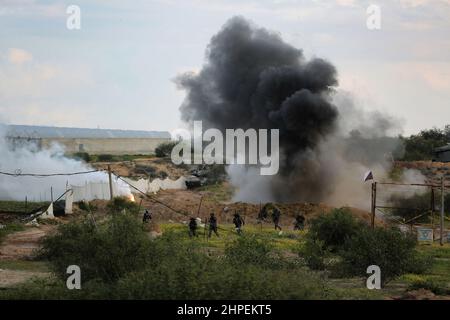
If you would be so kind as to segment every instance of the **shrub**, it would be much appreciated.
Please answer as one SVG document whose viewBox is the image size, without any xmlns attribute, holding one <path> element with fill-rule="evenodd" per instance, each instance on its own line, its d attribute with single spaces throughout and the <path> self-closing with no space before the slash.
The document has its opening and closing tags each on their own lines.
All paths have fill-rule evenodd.
<svg viewBox="0 0 450 320">
<path fill-rule="evenodd" d="M 323 248 L 331 251 L 332 252 L 337 252 L 344 244 L 347 240 L 357 233 L 359 229 L 363 227 L 362 223 L 357 222 L 348 209 L 344 208 L 334 209 L 330 214 L 322 214 L 317 218 L 312 220 L 309 232 L 308 237 L 314 241 L 319 241 L 323 243 Z"/>
<path fill-rule="evenodd" d="M 90 155 L 88 154 L 90 153 L 84 152 L 77 152 L 73 154 L 73 156 L 75 159 L 82 160 L 86 162 L 89 162 L 91 159 Z"/>
<path fill-rule="evenodd" d="M 87 201 L 80 201 L 78 204 L 79 209 L 85 211 L 89 212 L 93 212 L 97 210 L 98 208 L 94 205 L 91 203 Z"/>
<path fill-rule="evenodd" d="M 306 264 L 310 269 L 315 270 L 325 270 L 326 266 L 325 260 L 329 253 L 324 248 L 323 242 L 318 241 L 314 241 L 310 239 L 308 239 L 305 244 L 305 245 L 299 253 L 300 257 L 304 259 Z"/>
<path fill-rule="evenodd" d="M 444 130 L 436 128 L 421 131 L 419 134 L 413 135 L 409 137 L 402 138 L 405 147 L 405 151 L 402 160 L 408 161 L 427 160 L 431 160 L 433 157 L 434 149 L 445 145 L 450 142 L 450 126 L 447 125 Z"/>
<path fill-rule="evenodd" d="M 169 264 L 166 259 L 159 265 L 153 269 L 128 275 L 119 282 L 113 298 L 126 299 L 165 299 L 192 300 L 219 299 L 223 300 L 278 299 L 321 299 L 329 297 L 330 293 L 323 280 L 316 275 L 300 269 L 290 273 L 285 270 L 277 270 L 263 269 L 252 265 L 234 266 L 222 261 L 202 255 L 195 256 Z"/>
<path fill-rule="evenodd" d="M 165 142 L 158 145 L 155 149 L 155 155 L 158 157 L 169 157 L 171 154 L 173 147 L 179 142 L 175 141 L 170 141 L 172 142 Z"/>
<path fill-rule="evenodd" d="M 433 292 L 434 294 L 439 295 L 445 295 L 450 294 L 450 289 L 446 288 L 444 283 L 444 285 L 438 281 L 433 279 L 421 279 L 423 280 L 418 280 L 413 282 L 408 288 L 408 290 L 412 290 L 425 289 Z"/>
<path fill-rule="evenodd" d="M 331 297 L 332 293 L 321 278 L 315 274 L 299 268 L 294 270 L 265 268 L 251 259 L 249 263 L 241 263 L 217 256 L 207 256 L 196 241 L 182 241 L 181 235 L 170 232 L 152 242 L 142 233 L 134 220 L 127 216 L 118 215 L 98 229 L 90 223 L 69 224 L 61 227 L 58 234 L 46 238 L 44 245 L 44 253 L 60 276 L 58 280 L 35 281 L 22 285 L 12 292 L 6 295 L 0 292 L 0 297 L 14 298 L 45 299 L 65 298 L 76 299 L 234 299 L 321 299 Z M 65 286 L 66 267 L 71 264 L 78 264 L 82 271 L 82 290 L 67 290 Z M 248 239 L 233 245 L 246 248 L 256 248 L 262 257 L 267 257 L 268 253 L 265 246 L 260 243 L 256 244 L 253 239 Z"/>
<path fill-rule="evenodd" d="M 366 276 L 367 267 L 371 265 L 376 265 L 380 267 L 383 284 L 401 275 L 409 272 L 420 273 L 425 271 L 428 265 L 426 259 L 420 257 L 415 248 L 417 242 L 414 236 L 410 234 L 404 234 L 400 230 L 392 228 L 392 229 L 377 228 L 373 229 L 367 228 L 363 228 L 357 234 L 352 237 L 347 239 L 344 250 L 341 251 L 342 260 L 342 268 L 347 274 L 352 275 Z"/>
<path fill-rule="evenodd" d="M 271 256 L 267 246 L 251 237 L 239 239 L 227 248 L 228 254 L 224 259 L 218 257 L 205 255 L 197 246 L 196 242 L 184 243 L 174 234 L 167 234 L 155 241 L 157 263 L 152 264 L 145 270 L 130 274 L 119 281 L 114 298 L 139 299 L 299 299 L 314 299 L 326 297 L 328 293 L 323 280 L 316 275 L 301 269 L 297 269 L 293 272 L 283 269 L 275 269 L 264 267 L 265 260 Z M 255 249 L 258 258 L 253 259 L 249 256 L 247 250 Z"/>
<path fill-rule="evenodd" d="M 97 156 L 97 160 L 100 162 L 106 162 L 113 161 L 113 155 L 109 154 L 100 154 Z"/>
<path fill-rule="evenodd" d="M 66 270 L 69 265 L 78 265 L 82 271 L 83 282 L 95 279 L 100 279 L 104 282 L 108 283 L 116 281 L 122 276 L 129 272 L 143 269 L 146 265 L 150 258 L 150 245 L 148 236 L 142 231 L 141 224 L 128 215 L 116 214 L 102 225 L 98 226 L 87 220 L 80 223 L 71 223 L 60 226 L 56 234 L 45 237 L 42 242 L 41 257 L 49 260 L 56 274 L 63 280 L 67 277 Z"/>
<path fill-rule="evenodd" d="M 234 241 L 226 245 L 225 251 L 225 255 L 228 261 L 232 264 L 236 265 L 249 264 L 263 266 L 269 266 L 274 264 L 274 258 L 271 254 L 273 247 L 262 239 L 258 239 L 255 235 L 243 235 Z"/>
<path fill-rule="evenodd" d="M 121 212 L 125 210 L 127 212 L 134 213 L 134 214 L 138 213 L 139 207 L 139 205 L 125 197 L 114 197 L 112 201 L 108 203 L 107 208 L 112 212 Z"/>
</svg>

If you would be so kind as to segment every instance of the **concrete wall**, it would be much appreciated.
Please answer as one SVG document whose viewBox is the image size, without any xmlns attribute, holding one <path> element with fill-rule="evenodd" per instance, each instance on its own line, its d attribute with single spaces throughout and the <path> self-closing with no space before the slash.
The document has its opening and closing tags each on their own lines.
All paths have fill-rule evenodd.
<svg viewBox="0 0 450 320">
<path fill-rule="evenodd" d="M 45 148 L 56 142 L 57 143 L 64 146 L 68 153 L 81 152 L 86 152 L 92 154 L 111 154 L 115 155 L 130 154 L 152 154 L 157 146 L 161 143 L 170 141 L 170 139 L 158 138 L 106 138 L 96 139 L 80 138 L 76 139 L 58 138 L 53 138 L 51 139 L 42 139 L 42 148 Z"/>
</svg>

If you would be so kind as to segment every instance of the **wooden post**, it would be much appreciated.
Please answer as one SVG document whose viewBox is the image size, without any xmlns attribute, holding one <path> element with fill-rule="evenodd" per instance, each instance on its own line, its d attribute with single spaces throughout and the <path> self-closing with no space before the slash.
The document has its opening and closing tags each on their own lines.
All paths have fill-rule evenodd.
<svg viewBox="0 0 450 320">
<path fill-rule="evenodd" d="M 197 213 L 197 217 L 199 217 L 201 207 L 203 198 L 203 194 L 200 199 L 198 208 Z"/>
<path fill-rule="evenodd" d="M 50 191 L 51 201 L 53 204 L 53 188 L 51 187 Z"/>
<path fill-rule="evenodd" d="M 108 165 L 108 172 L 109 180 L 110 196 L 110 200 L 112 201 L 114 197 L 113 192 L 112 179 L 111 168 L 109 164 Z"/>
<path fill-rule="evenodd" d="M 25 198 L 25 213 L 27 213 L 27 195 Z"/>
<path fill-rule="evenodd" d="M 440 245 L 443 246 L 444 224 L 444 216 L 445 196 L 445 192 L 444 177 L 442 177 L 441 180 L 441 206 L 440 225 Z"/>
<path fill-rule="evenodd" d="M 372 184 L 372 196 L 371 213 L 371 227 L 374 228 L 375 228 L 375 219 L 376 201 L 376 188 L 377 184 L 378 183 L 374 182 Z"/>
</svg>

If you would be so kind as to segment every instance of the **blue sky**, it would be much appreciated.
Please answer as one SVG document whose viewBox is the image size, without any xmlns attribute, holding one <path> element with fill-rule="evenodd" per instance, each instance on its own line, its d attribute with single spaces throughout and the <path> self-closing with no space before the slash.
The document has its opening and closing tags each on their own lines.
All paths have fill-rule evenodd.
<svg viewBox="0 0 450 320">
<path fill-rule="evenodd" d="M 327 59 L 337 66 L 340 81 L 339 90 L 350 93 L 359 107 L 369 110 L 380 110 L 400 119 L 405 134 L 415 133 L 421 129 L 434 126 L 441 127 L 450 122 L 450 0 L 387 0 L 383 1 L 329 0 L 304 1 L 300 0 L 184 0 L 126 1 L 110 0 L 62 1 L 0 0 L 0 118 L 4 123 L 151 130 L 172 130 L 181 126 L 178 109 L 185 94 L 178 90 L 172 80 L 181 72 L 200 69 L 208 41 L 229 18 L 235 15 L 242 15 L 260 26 L 280 32 L 284 40 L 302 49 L 307 57 L 318 56 Z M 381 30 L 371 31 L 366 28 L 366 9 L 371 3 L 381 7 Z M 66 25 L 66 8 L 73 4 L 81 7 L 81 30 L 67 30 Z"/>
</svg>

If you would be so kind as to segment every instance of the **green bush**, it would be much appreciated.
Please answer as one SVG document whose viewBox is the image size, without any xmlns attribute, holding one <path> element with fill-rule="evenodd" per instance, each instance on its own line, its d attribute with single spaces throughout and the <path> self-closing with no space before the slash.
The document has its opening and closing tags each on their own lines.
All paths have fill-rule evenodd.
<svg viewBox="0 0 450 320">
<path fill-rule="evenodd" d="M 344 208 L 334 209 L 330 214 L 323 214 L 311 221 L 310 229 L 308 235 L 309 238 L 314 241 L 319 241 L 323 243 L 323 248 L 331 251 L 332 252 L 336 252 L 344 245 L 346 241 L 354 235 L 363 227 L 362 223 L 355 220 L 348 209 Z"/>
<path fill-rule="evenodd" d="M 271 256 L 267 246 L 253 238 L 241 239 L 229 246 L 227 251 L 234 249 L 230 256 L 223 258 L 216 256 L 208 256 L 203 252 L 196 242 L 183 242 L 178 235 L 169 233 L 154 241 L 154 254 L 156 258 L 145 270 L 132 273 L 121 279 L 114 291 L 114 298 L 128 299 L 222 299 L 315 299 L 327 297 L 329 293 L 323 280 L 316 275 L 302 269 L 290 270 L 275 268 L 268 268 L 263 263 Z M 246 254 L 246 249 L 256 249 L 258 259 L 253 259 Z M 243 254 L 243 260 L 241 255 L 237 256 L 238 252 Z"/>
<path fill-rule="evenodd" d="M 173 147 L 179 142 L 175 141 L 170 141 L 172 142 L 165 142 L 158 145 L 155 149 L 155 155 L 158 157 L 169 157 L 171 154 Z"/>
<path fill-rule="evenodd" d="M 233 248 L 238 247 L 239 252 L 246 252 L 240 248 L 256 248 L 260 258 L 256 261 L 232 259 L 207 255 L 197 241 L 186 241 L 181 235 L 169 232 L 154 240 L 148 240 L 134 220 L 124 215 L 118 215 L 98 228 L 87 222 L 61 226 L 58 234 L 48 237 L 44 241 L 43 257 L 47 257 L 60 279 L 37 280 L 26 283 L 7 293 L 0 292 L 0 298 L 17 299 L 181 299 L 316 299 L 331 298 L 333 294 L 319 275 L 300 268 L 293 270 L 282 268 L 268 268 L 256 263 L 269 256 L 266 246 L 249 239 L 233 244 Z M 80 266 L 82 274 L 82 290 L 67 290 L 65 286 L 66 269 L 69 264 L 76 264 Z"/>
<path fill-rule="evenodd" d="M 328 298 L 330 294 L 323 280 L 316 275 L 303 270 L 297 270 L 293 272 L 287 272 L 283 270 L 275 270 L 263 269 L 251 265 L 235 266 L 203 256 L 185 258 L 169 265 L 165 261 L 154 269 L 148 269 L 147 271 L 131 274 L 121 280 L 116 288 L 114 298 L 127 299 L 163 299 L 194 300 L 219 299 L 223 300 L 276 299 L 321 299 Z"/>
<path fill-rule="evenodd" d="M 78 205 L 79 209 L 85 211 L 89 212 L 93 212 L 97 210 L 98 208 L 94 205 L 91 203 L 87 201 L 81 201 L 77 203 L 79 204 Z"/>
<path fill-rule="evenodd" d="M 408 287 L 408 290 L 412 290 L 425 289 L 433 292 L 434 294 L 439 295 L 446 295 L 450 294 L 450 289 L 446 288 L 445 285 L 438 281 L 433 279 L 425 279 L 421 280 L 415 281 Z"/>
<path fill-rule="evenodd" d="M 225 250 L 225 257 L 232 265 L 257 265 L 262 267 L 267 266 L 271 267 L 275 264 L 277 259 L 274 256 L 274 249 L 270 244 L 263 240 L 258 238 L 254 235 L 243 235 L 232 242 L 227 244 Z"/>
<path fill-rule="evenodd" d="M 125 211 L 130 213 L 137 214 L 139 209 L 139 205 L 135 202 L 132 201 L 125 197 L 114 197 L 112 201 L 108 203 L 107 207 L 110 211 L 111 212 L 121 212 Z"/>
<path fill-rule="evenodd" d="M 405 148 L 404 156 L 401 160 L 409 161 L 426 160 L 431 160 L 433 157 L 435 148 L 444 146 L 448 143 L 450 143 L 450 127 L 448 124 L 443 130 L 436 128 L 421 131 L 419 134 L 408 137 L 400 137 L 403 141 Z"/>
<path fill-rule="evenodd" d="M 109 154 L 99 154 L 97 157 L 97 161 L 102 162 L 108 162 L 113 161 L 114 158 L 113 155 Z"/>
<path fill-rule="evenodd" d="M 383 284 L 405 273 L 423 273 L 428 268 L 428 263 L 426 259 L 420 257 L 415 248 L 417 243 L 416 239 L 413 235 L 403 233 L 399 230 L 394 228 L 390 229 L 379 228 L 371 229 L 367 227 L 360 230 L 357 234 L 346 240 L 345 248 L 341 252 L 342 262 L 341 266 L 345 273 L 356 276 L 366 276 L 367 267 L 371 265 L 376 265 L 380 267 L 382 280 Z"/>
<path fill-rule="evenodd" d="M 42 242 L 41 257 L 50 261 L 54 271 L 62 280 L 67 277 L 66 270 L 69 265 L 78 265 L 82 271 L 83 282 L 98 278 L 107 283 L 114 282 L 127 273 L 144 268 L 149 260 L 150 254 L 149 238 L 142 230 L 141 225 L 137 220 L 127 215 L 115 214 L 110 219 L 100 226 L 95 225 L 87 219 L 81 223 L 72 223 L 61 225 L 56 234 L 45 237 Z"/>
<path fill-rule="evenodd" d="M 92 159 L 91 158 L 89 154 L 90 153 L 84 152 L 77 152 L 73 154 L 73 158 L 80 160 L 82 160 L 86 162 L 88 162 Z"/>
<path fill-rule="evenodd" d="M 299 256 L 304 259 L 306 264 L 310 269 L 315 270 L 326 270 L 326 264 L 325 260 L 330 253 L 324 248 L 323 242 L 318 241 L 314 241 L 309 238 L 302 249 L 299 253 Z"/>
</svg>

